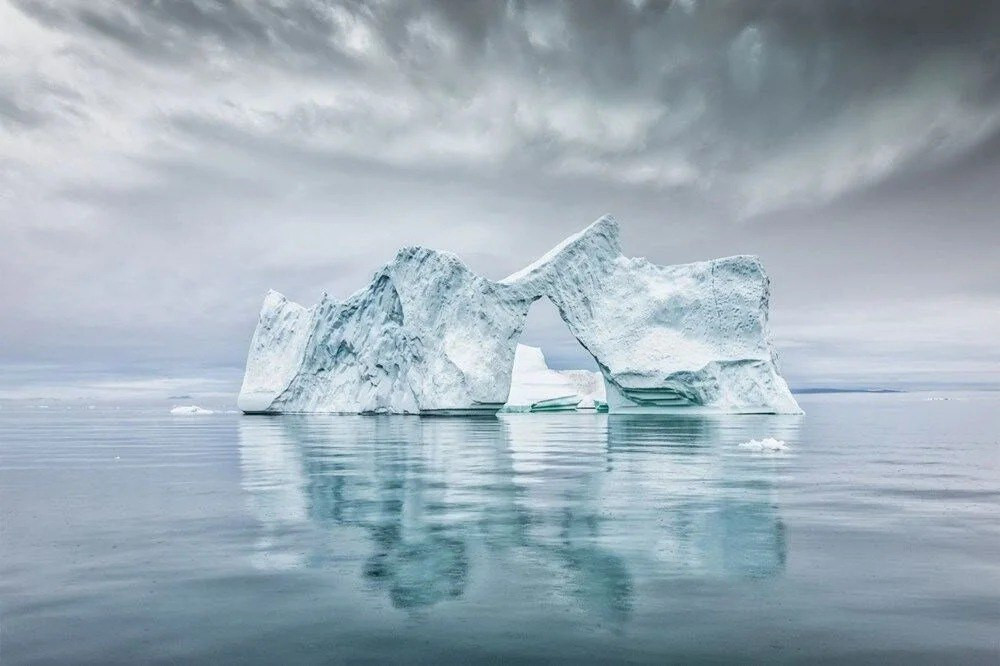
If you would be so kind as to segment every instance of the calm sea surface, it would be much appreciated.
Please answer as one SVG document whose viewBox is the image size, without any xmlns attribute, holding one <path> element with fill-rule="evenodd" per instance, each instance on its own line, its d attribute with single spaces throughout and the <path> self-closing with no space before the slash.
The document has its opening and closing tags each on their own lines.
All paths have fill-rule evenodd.
<svg viewBox="0 0 1000 666">
<path fill-rule="evenodd" d="M 263 663 L 532 661 L 698 663 L 703 662 L 1000 663 L 1000 394 L 980 393 L 928 401 L 927 394 L 802 396 L 805 417 L 654 418 L 524 413 L 492 419 L 316 416 L 310 417 L 170 416 L 168 404 L 142 408 L 4 405 L 0 419 L 0 663 Z M 737 446 L 767 436 L 785 441 L 788 451 L 766 453 Z"/>
</svg>

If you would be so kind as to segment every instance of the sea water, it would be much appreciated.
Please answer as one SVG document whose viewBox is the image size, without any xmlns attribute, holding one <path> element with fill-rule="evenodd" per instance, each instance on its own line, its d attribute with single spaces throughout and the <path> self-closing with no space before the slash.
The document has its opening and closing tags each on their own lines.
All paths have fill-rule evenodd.
<svg viewBox="0 0 1000 666">
<path fill-rule="evenodd" d="M 805 417 L 632 417 L 601 414 L 513 414 L 492 418 L 428 418 L 397 416 L 245 416 L 233 413 L 173 416 L 169 404 L 148 406 L 7 403 L 0 412 L 0 663 L 325 663 L 352 662 L 705 662 L 998 663 L 1000 632 L 1000 393 L 947 394 L 949 401 L 918 394 L 802 396 Z"/>
</svg>

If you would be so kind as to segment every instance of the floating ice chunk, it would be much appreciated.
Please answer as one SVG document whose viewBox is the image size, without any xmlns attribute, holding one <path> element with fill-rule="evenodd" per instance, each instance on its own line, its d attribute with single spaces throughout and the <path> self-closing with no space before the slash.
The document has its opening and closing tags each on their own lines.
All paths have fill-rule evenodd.
<svg viewBox="0 0 1000 666">
<path fill-rule="evenodd" d="M 546 399 L 531 404 L 529 411 L 534 412 L 575 412 L 580 402 L 580 397 L 575 395 L 564 396 Z"/>
<path fill-rule="evenodd" d="M 548 367 L 541 348 L 518 344 L 516 348 L 512 374 L 510 391 L 504 411 L 527 411 L 532 405 L 569 397 L 574 399 L 568 409 L 574 409 L 581 398 L 573 381 L 562 373 Z"/>
<path fill-rule="evenodd" d="M 175 406 L 169 411 L 173 415 L 209 415 L 214 414 L 214 411 L 193 405 L 187 406 Z"/>
<path fill-rule="evenodd" d="M 746 450 L 762 452 L 785 451 L 789 448 L 785 442 L 771 437 L 767 437 L 760 440 L 751 439 L 750 441 L 739 444 L 738 448 Z"/>
<path fill-rule="evenodd" d="M 541 348 L 518 344 L 516 348 L 509 395 L 503 411 L 575 411 L 579 409 L 595 409 L 596 402 L 605 400 L 604 380 L 600 373 L 586 370 L 555 370 L 548 367 Z"/>
</svg>

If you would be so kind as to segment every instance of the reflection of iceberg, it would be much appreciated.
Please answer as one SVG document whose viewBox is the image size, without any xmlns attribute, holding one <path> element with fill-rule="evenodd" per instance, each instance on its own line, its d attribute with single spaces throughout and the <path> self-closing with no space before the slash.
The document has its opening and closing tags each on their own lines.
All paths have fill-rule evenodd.
<svg viewBox="0 0 1000 666">
<path fill-rule="evenodd" d="M 783 572 L 785 565 L 786 541 L 784 524 L 778 513 L 771 478 L 775 469 L 746 466 L 761 459 L 732 455 L 733 444 L 764 428 L 792 441 L 797 437 L 797 417 L 754 416 L 736 420 L 722 417 L 692 415 L 685 417 L 620 417 L 608 419 L 608 443 L 611 451 L 624 447 L 631 451 L 641 451 L 667 460 L 651 463 L 669 483 L 631 483 L 629 501 L 646 501 L 659 506 L 666 529 L 649 546 L 664 567 L 676 572 L 751 577 L 771 576 Z"/>
<path fill-rule="evenodd" d="M 512 464 L 510 471 L 514 484 L 524 489 L 519 499 L 529 518 L 525 549 L 533 558 L 541 558 L 549 564 L 551 576 L 568 595 L 573 607 L 603 622 L 620 622 L 626 619 L 632 604 L 633 584 L 626 560 L 606 543 L 608 527 L 614 523 L 605 513 L 603 485 L 607 479 L 607 449 L 603 423 L 572 415 L 542 419 L 523 414 L 511 414 L 501 419 L 508 438 Z M 571 438 L 565 436 L 567 425 L 585 421 L 596 425 Z M 545 483 L 537 482 L 544 475 Z"/>
<path fill-rule="evenodd" d="M 419 447 L 426 421 L 406 418 L 385 418 L 301 416 L 274 420 L 245 420 L 240 422 L 242 485 L 251 498 L 251 508 L 264 527 L 259 543 L 275 548 L 276 556 L 254 556 L 255 563 L 274 566 L 285 561 L 284 550 L 293 549 L 293 544 L 284 544 L 274 535 L 285 536 L 302 521 L 321 529 L 363 527 L 373 547 L 361 571 L 367 581 L 386 592 L 395 607 L 422 607 L 463 593 L 468 566 L 462 534 L 452 535 L 449 526 L 434 519 L 432 506 L 442 501 L 441 490 L 426 486 L 410 466 L 417 464 L 410 454 Z M 316 552 L 304 554 L 298 564 L 323 565 L 333 554 Z"/>
<path fill-rule="evenodd" d="M 600 514 L 585 511 L 579 514 L 567 513 L 564 517 L 562 546 L 553 550 L 552 554 L 559 559 L 567 576 L 568 588 L 579 606 L 589 614 L 606 621 L 620 622 L 626 619 L 632 605 L 633 584 L 625 559 L 609 548 L 594 544 L 600 541 Z"/>
<path fill-rule="evenodd" d="M 304 491 L 305 481 L 300 447 L 286 438 L 281 424 L 275 421 L 263 420 L 254 424 L 240 423 L 240 464 L 242 483 L 252 512 L 262 525 L 262 531 L 257 540 L 253 560 L 256 567 L 278 569 L 293 568 L 303 565 L 302 553 L 281 545 L 280 535 L 308 523 L 308 505 Z"/>
<path fill-rule="evenodd" d="M 752 578 L 772 576 L 784 570 L 787 546 L 784 522 L 775 515 L 775 508 L 765 489 L 751 496 L 727 502 L 718 510 L 702 516 L 702 522 L 696 532 L 695 546 L 701 558 L 701 563 L 729 574 Z"/>
<path fill-rule="evenodd" d="M 409 542 L 390 538 L 379 544 L 384 548 L 370 558 L 365 569 L 365 575 L 388 589 L 393 605 L 404 609 L 430 605 L 450 597 L 459 597 L 464 590 L 468 567 L 464 541 L 431 536 L 427 541 Z"/>
<path fill-rule="evenodd" d="M 512 577 L 542 580 L 540 592 L 599 622 L 617 623 L 627 619 L 642 578 L 701 575 L 771 576 L 784 571 L 785 535 L 768 477 L 783 460 L 737 454 L 732 444 L 763 432 L 795 441 L 794 429 L 776 430 L 774 420 L 749 420 L 747 427 L 709 418 L 661 419 L 554 414 L 542 420 L 527 414 L 509 414 L 500 419 L 425 419 L 414 417 L 340 417 L 304 416 L 240 421 L 240 467 L 249 507 L 261 525 L 254 561 L 258 566 L 336 568 L 350 561 L 358 577 L 398 608 L 424 608 L 466 594 L 471 571 L 483 585 L 501 586 Z"/>
</svg>

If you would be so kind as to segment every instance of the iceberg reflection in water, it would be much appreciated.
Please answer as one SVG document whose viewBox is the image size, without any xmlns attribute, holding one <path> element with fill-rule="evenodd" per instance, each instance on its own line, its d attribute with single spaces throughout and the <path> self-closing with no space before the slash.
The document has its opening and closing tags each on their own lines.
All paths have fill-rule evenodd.
<svg viewBox="0 0 1000 666">
<path fill-rule="evenodd" d="M 513 414 L 491 419 L 335 416 L 245 417 L 216 409 L 214 415 L 178 419 L 166 405 L 48 409 L 5 404 L 0 413 L 0 662 L 7 663 L 489 663 L 995 663 L 1000 586 L 996 433 L 1000 399 L 994 392 L 932 402 L 919 394 L 807 396 L 807 417 L 700 417 L 581 414 Z"/>
<path fill-rule="evenodd" d="M 638 582 L 692 576 L 756 578 L 780 575 L 785 567 L 786 539 L 773 481 L 794 454 L 763 457 L 738 452 L 736 444 L 762 432 L 793 442 L 797 440 L 798 417 L 609 417 L 604 415 L 510 414 L 496 419 L 305 415 L 240 419 L 239 433 L 242 485 L 252 513 L 260 523 L 252 564 L 260 568 L 343 567 L 398 608 L 417 609 L 464 596 L 474 584 L 489 588 L 530 581 L 534 595 L 553 607 L 614 625 L 625 620 L 633 608 Z"/>
</svg>

